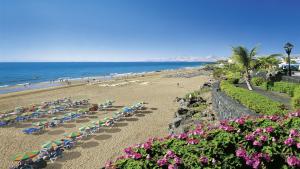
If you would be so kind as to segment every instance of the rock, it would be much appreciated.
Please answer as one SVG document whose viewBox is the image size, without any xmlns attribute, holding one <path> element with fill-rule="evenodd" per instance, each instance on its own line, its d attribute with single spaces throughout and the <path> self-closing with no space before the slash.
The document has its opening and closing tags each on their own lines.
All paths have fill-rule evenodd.
<svg viewBox="0 0 300 169">
<path fill-rule="evenodd" d="M 183 115 L 184 115 L 188 113 L 188 109 L 184 108 L 179 108 L 177 111 L 177 115 L 176 113 L 177 117 Z"/>
<path fill-rule="evenodd" d="M 182 118 L 178 118 L 178 117 L 174 119 L 173 122 L 174 125 L 172 125 L 176 128 L 179 127 L 182 121 Z"/>
</svg>

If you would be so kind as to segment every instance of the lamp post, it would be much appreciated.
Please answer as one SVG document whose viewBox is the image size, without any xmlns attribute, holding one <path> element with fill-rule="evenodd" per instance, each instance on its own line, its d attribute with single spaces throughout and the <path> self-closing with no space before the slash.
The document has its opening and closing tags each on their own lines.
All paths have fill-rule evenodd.
<svg viewBox="0 0 300 169">
<path fill-rule="evenodd" d="M 291 74 L 290 60 L 290 54 L 292 50 L 292 49 L 294 46 L 290 43 L 289 42 L 285 44 L 284 47 L 285 50 L 288 55 L 288 75 L 291 76 L 292 72 Z"/>
</svg>

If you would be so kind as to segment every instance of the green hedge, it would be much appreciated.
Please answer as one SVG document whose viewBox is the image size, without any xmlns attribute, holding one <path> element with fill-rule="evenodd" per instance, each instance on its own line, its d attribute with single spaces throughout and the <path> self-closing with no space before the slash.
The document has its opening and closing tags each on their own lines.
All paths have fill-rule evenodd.
<svg viewBox="0 0 300 169">
<path fill-rule="evenodd" d="M 274 82 L 273 86 L 271 86 L 271 90 L 283 93 L 286 93 L 290 95 L 291 96 L 295 95 L 294 94 L 294 91 L 296 87 L 300 86 L 299 84 L 287 82 Z"/>
<path fill-rule="evenodd" d="M 257 113 L 272 115 L 273 114 L 279 114 L 285 110 L 284 105 L 278 102 L 272 100 L 266 97 L 252 91 L 243 88 L 237 87 L 230 83 L 226 81 L 222 81 L 220 86 L 222 91 L 223 91 L 228 95 L 239 102 Z"/>
<path fill-rule="evenodd" d="M 251 83 L 256 86 L 261 86 L 266 80 L 264 78 L 260 77 L 254 77 L 251 79 Z"/>
<path fill-rule="evenodd" d="M 292 105 L 295 110 L 300 109 L 300 86 L 299 86 L 297 87 L 296 87 L 294 91 L 294 95 L 292 99 Z"/>
</svg>

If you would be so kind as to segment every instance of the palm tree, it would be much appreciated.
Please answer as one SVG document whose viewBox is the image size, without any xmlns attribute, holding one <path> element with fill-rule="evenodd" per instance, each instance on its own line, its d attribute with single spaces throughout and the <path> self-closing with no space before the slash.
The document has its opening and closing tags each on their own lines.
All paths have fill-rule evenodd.
<svg viewBox="0 0 300 169">
<path fill-rule="evenodd" d="M 273 71 L 271 70 L 275 67 L 279 67 L 278 66 L 280 62 L 278 58 L 276 58 L 283 55 L 281 54 L 273 54 L 271 55 L 258 58 L 259 62 L 261 68 L 268 70 L 268 72 Z"/>
<path fill-rule="evenodd" d="M 243 71 L 242 73 L 243 73 L 245 81 L 249 90 L 253 90 L 253 89 L 250 83 L 251 78 L 250 76 L 250 72 L 252 69 L 252 65 L 253 59 L 257 52 L 257 47 L 255 47 L 249 52 L 247 48 L 240 46 L 236 46 L 238 47 L 232 47 L 233 53 L 233 60 L 239 65 L 240 65 Z"/>
</svg>

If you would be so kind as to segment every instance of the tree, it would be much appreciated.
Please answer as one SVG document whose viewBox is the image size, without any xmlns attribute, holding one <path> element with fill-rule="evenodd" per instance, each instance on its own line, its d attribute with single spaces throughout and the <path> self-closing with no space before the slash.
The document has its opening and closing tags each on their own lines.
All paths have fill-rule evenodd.
<svg viewBox="0 0 300 169">
<path fill-rule="evenodd" d="M 250 72 L 253 68 L 253 59 L 257 52 L 257 47 L 254 47 L 252 50 L 248 51 L 248 49 L 244 47 L 240 46 L 236 46 L 238 47 L 232 47 L 233 54 L 232 58 L 235 62 L 236 63 L 242 68 L 243 72 L 242 72 L 246 83 L 249 90 L 253 90 L 253 89 L 250 83 L 251 79 Z"/>
<path fill-rule="evenodd" d="M 259 67 L 268 71 L 268 72 L 272 71 L 274 67 L 277 68 L 280 62 L 281 61 L 277 58 L 280 56 L 282 56 L 282 54 L 272 54 L 272 55 L 261 57 L 258 58 L 259 62 Z"/>
</svg>

